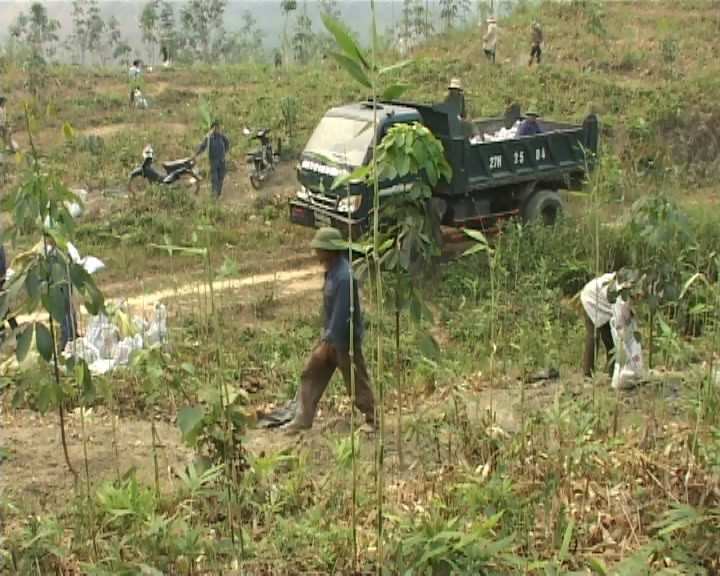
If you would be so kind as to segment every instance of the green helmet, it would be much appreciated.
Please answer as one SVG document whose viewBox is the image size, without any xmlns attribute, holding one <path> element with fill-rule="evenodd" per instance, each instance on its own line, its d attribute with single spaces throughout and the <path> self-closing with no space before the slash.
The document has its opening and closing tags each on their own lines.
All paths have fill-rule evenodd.
<svg viewBox="0 0 720 576">
<path fill-rule="evenodd" d="M 319 229 L 316 233 L 311 243 L 311 248 L 316 250 L 333 251 L 341 251 L 345 249 L 343 245 L 343 237 L 340 231 L 334 228 L 325 227 Z"/>
</svg>

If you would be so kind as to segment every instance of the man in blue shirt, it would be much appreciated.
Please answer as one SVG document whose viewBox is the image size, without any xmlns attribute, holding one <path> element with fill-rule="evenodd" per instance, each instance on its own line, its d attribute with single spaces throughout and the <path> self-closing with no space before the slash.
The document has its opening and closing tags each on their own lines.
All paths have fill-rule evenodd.
<svg viewBox="0 0 720 576">
<path fill-rule="evenodd" d="M 341 371 L 348 393 L 351 393 L 351 368 L 354 363 L 355 383 L 355 405 L 365 416 L 367 428 L 374 429 L 374 399 L 362 350 L 362 340 L 364 332 L 361 308 L 357 287 L 350 264 L 345 256 L 341 232 L 332 228 L 320 228 L 311 244 L 326 271 L 323 289 L 323 311 L 324 321 L 321 339 L 312 352 L 302 373 L 299 391 L 296 397 L 298 405 L 294 419 L 282 428 L 289 431 L 296 431 L 311 428 L 319 401 L 336 369 Z M 350 341 L 351 329 L 353 336 L 353 358 L 350 357 Z M 351 322 L 351 288 L 353 292 L 353 313 Z"/>
<path fill-rule="evenodd" d="M 538 120 L 539 115 L 537 111 L 534 107 L 530 107 L 526 114 L 526 118 L 521 123 L 517 130 L 516 137 L 520 137 L 531 136 L 543 133 L 543 129 Z"/>
<path fill-rule="evenodd" d="M 196 150 L 193 156 L 193 160 L 206 149 L 208 149 L 208 153 L 210 168 L 213 197 L 219 198 L 222 191 L 222 187 L 226 171 L 225 157 L 230 147 L 229 139 L 220 131 L 220 121 L 214 120 L 212 127 L 212 131 L 208 134 Z"/>
</svg>

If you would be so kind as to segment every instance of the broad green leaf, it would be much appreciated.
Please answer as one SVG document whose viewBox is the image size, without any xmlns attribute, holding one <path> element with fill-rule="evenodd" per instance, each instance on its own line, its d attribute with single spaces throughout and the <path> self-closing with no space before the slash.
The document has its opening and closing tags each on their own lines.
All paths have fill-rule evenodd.
<svg viewBox="0 0 720 576">
<path fill-rule="evenodd" d="M 70 275 L 70 280 L 73 285 L 74 286 L 81 291 L 85 289 L 85 286 L 91 278 L 90 274 L 79 264 L 73 263 L 69 265 Z"/>
<path fill-rule="evenodd" d="M 51 333 L 47 326 L 40 322 L 35 322 L 35 332 L 37 349 L 42 358 L 49 362 L 53 355 L 53 341 Z"/>
<path fill-rule="evenodd" d="M 25 288 L 28 294 L 32 299 L 38 296 L 40 289 L 40 280 L 37 273 L 36 268 L 31 268 L 33 269 L 28 270 L 25 278 Z"/>
<path fill-rule="evenodd" d="M 371 67 L 365 58 L 362 52 L 345 28 L 331 16 L 326 13 L 321 13 L 321 18 L 325 26 L 335 39 L 337 44 L 348 56 L 359 63 L 363 67 L 365 71 L 370 71 Z"/>
<path fill-rule="evenodd" d="M 90 301 L 85 301 L 85 306 L 88 312 L 89 313 L 94 316 L 103 311 L 104 307 L 104 298 L 102 294 L 93 284 L 89 283 L 86 286 L 87 292 L 90 297 Z"/>
<path fill-rule="evenodd" d="M 426 358 L 433 359 L 437 359 L 440 354 L 440 349 L 438 344 L 434 337 L 429 332 L 423 332 L 419 337 L 418 345 L 421 352 Z"/>
<path fill-rule="evenodd" d="M 365 87 L 371 89 L 372 85 L 365 72 L 355 60 L 343 54 L 334 51 L 330 51 L 330 54 L 336 61 L 340 65 L 358 82 Z"/>
<path fill-rule="evenodd" d="M 23 362 L 29 351 L 32 341 L 32 337 L 34 330 L 33 324 L 29 324 L 20 328 L 20 333 L 18 336 L 16 350 L 16 358 L 19 363 Z"/>
<path fill-rule="evenodd" d="M 381 98 L 383 100 L 395 100 L 398 98 L 409 89 L 409 85 L 405 84 L 394 84 L 383 90 Z"/>
<path fill-rule="evenodd" d="M 472 229 L 464 228 L 463 231 L 466 235 L 480 243 L 485 245 L 489 245 L 487 239 L 481 231 Z"/>
<path fill-rule="evenodd" d="M 48 297 L 46 305 L 49 312 L 54 320 L 58 322 L 62 321 L 65 315 L 65 306 L 66 300 L 60 286 L 54 284 L 50 289 L 49 297 Z"/>
<path fill-rule="evenodd" d="M 75 366 L 76 379 L 83 391 L 84 400 L 86 405 L 92 404 L 95 400 L 96 394 L 95 388 L 91 373 L 85 360 L 80 359 Z"/>
<path fill-rule="evenodd" d="M 178 411 L 177 422 L 185 441 L 194 446 L 197 436 L 201 429 L 204 416 L 204 412 L 202 406 L 184 406 Z"/>
<path fill-rule="evenodd" d="M 38 409 L 42 415 L 50 408 L 56 395 L 54 389 L 55 383 L 47 382 L 41 386 L 38 392 L 37 399 Z"/>
</svg>

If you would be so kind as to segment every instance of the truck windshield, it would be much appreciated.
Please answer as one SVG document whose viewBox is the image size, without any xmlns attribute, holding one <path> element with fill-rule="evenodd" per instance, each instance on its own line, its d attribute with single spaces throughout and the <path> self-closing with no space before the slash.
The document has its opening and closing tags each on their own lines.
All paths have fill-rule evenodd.
<svg viewBox="0 0 720 576">
<path fill-rule="evenodd" d="M 304 152 L 328 158 L 335 162 L 354 167 L 362 165 L 372 140 L 373 133 L 372 126 L 368 126 L 368 121 L 360 119 L 332 116 L 324 116 L 309 139 Z"/>
</svg>

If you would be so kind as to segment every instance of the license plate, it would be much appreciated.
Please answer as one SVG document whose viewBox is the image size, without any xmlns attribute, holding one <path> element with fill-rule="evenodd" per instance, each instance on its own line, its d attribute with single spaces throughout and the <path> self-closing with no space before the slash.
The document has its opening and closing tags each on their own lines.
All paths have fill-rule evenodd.
<svg viewBox="0 0 720 576">
<path fill-rule="evenodd" d="M 314 219 L 316 227 L 330 227 L 331 221 L 329 216 L 323 214 L 315 213 Z"/>
</svg>

